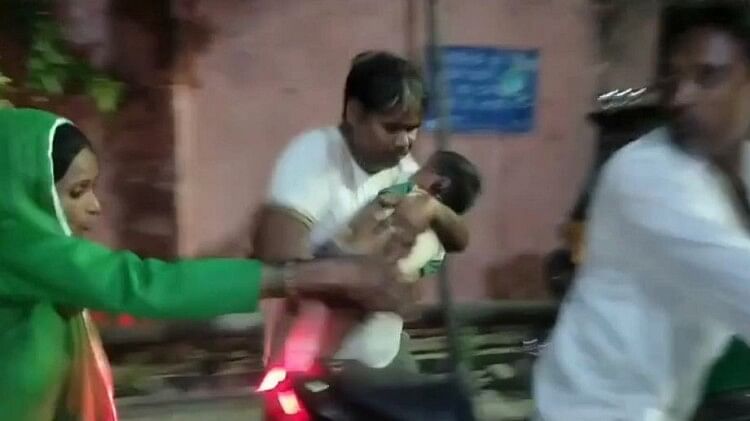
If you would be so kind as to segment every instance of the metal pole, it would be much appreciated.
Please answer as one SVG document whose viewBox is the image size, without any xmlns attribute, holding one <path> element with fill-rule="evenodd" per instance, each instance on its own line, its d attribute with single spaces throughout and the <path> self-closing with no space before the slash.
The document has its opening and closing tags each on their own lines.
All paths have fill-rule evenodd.
<svg viewBox="0 0 750 421">
<path fill-rule="evenodd" d="M 439 48 L 438 0 L 427 0 L 427 49 L 430 84 L 430 96 L 431 102 L 434 106 L 436 125 L 434 136 L 437 148 L 444 149 L 449 145 L 449 111 L 443 76 L 443 70 Z M 460 335 L 456 321 L 455 312 L 453 304 L 450 280 L 448 276 L 448 267 L 449 261 L 446 257 L 443 267 L 439 274 L 438 282 L 440 299 L 444 318 L 449 356 L 449 363 L 452 371 L 460 376 L 464 371 L 463 361 L 461 357 L 462 349 L 460 342 Z"/>
</svg>

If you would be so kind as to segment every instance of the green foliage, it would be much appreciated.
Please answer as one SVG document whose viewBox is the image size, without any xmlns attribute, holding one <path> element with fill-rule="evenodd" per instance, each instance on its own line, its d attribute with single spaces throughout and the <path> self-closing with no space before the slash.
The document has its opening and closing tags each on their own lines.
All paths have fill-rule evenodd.
<svg viewBox="0 0 750 421">
<path fill-rule="evenodd" d="M 122 95 L 123 84 L 94 69 L 87 63 L 69 54 L 66 50 L 59 26 L 50 19 L 42 18 L 34 24 L 31 39 L 31 44 L 27 64 L 28 71 L 26 81 L 26 87 L 52 95 L 62 95 L 76 89 L 80 89 L 92 98 L 101 112 L 112 112 L 116 110 Z"/>
<path fill-rule="evenodd" d="M 27 46 L 29 52 L 26 64 L 26 81 L 16 81 L 15 88 L 23 87 L 28 88 L 39 94 L 50 96 L 84 93 L 94 100 L 98 109 L 106 113 L 116 111 L 122 97 L 124 84 L 95 69 L 87 62 L 71 54 L 63 37 L 60 25 L 55 21 L 52 12 L 56 2 L 49 0 L 0 0 L 0 27 L 6 35 L 11 36 L 23 45 Z M 0 71 L 0 107 L 7 105 L 7 94 L 12 82 Z"/>
<path fill-rule="evenodd" d="M 112 79 L 100 74 L 95 74 L 86 80 L 85 90 L 87 94 L 95 100 L 98 109 L 103 112 L 108 113 L 116 111 L 121 99 L 123 90 L 123 83 Z"/>
</svg>

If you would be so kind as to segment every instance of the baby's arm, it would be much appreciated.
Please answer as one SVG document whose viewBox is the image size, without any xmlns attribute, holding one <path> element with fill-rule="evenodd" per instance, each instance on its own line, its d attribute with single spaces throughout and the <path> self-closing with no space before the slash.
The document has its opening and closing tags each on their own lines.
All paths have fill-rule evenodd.
<svg viewBox="0 0 750 421">
<path fill-rule="evenodd" d="M 468 243 L 468 230 L 462 217 L 427 193 L 423 191 L 418 191 L 408 195 L 395 206 L 394 217 L 422 232 L 429 228 L 435 232 L 444 248 L 450 252 L 459 252 L 464 250 Z"/>
</svg>

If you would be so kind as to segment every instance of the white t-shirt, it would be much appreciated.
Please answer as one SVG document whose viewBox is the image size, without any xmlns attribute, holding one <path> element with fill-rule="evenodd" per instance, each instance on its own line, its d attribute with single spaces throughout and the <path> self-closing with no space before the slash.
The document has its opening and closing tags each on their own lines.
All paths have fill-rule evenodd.
<svg viewBox="0 0 750 421">
<path fill-rule="evenodd" d="M 537 409 L 536 419 L 547 421 L 589 421 L 612 420 L 677 421 L 690 419 L 701 397 L 707 373 L 735 332 L 747 341 L 750 336 L 750 236 L 726 178 L 704 159 L 687 154 L 671 143 L 667 131 L 659 128 L 620 150 L 604 168 L 591 205 L 586 258 L 573 286 L 563 305 L 550 342 L 535 366 L 534 399 Z M 744 181 L 750 184 L 750 149 L 745 148 Z"/>
<path fill-rule="evenodd" d="M 354 160 L 342 135 L 336 126 L 309 131 L 295 138 L 287 147 L 276 164 L 272 177 L 269 198 L 270 204 L 294 210 L 307 219 L 311 229 L 311 246 L 313 250 L 326 242 L 347 225 L 358 210 L 375 198 L 380 191 L 393 185 L 404 182 L 419 169 L 418 165 L 409 154 L 397 166 L 372 174 L 366 173 Z M 338 357 L 358 360 L 372 367 L 383 367 L 392 361 L 398 351 L 403 323 L 400 317 L 392 313 L 375 313 L 348 337 Z"/>
<path fill-rule="evenodd" d="M 360 208 L 375 198 L 380 191 L 395 184 L 404 182 L 420 168 L 409 154 L 397 166 L 372 174 L 366 173 L 354 160 L 342 135 L 337 127 L 328 127 L 307 132 L 295 138 L 287 147 L 277 163 L 272 176 L 269 198 L 271 204 L 295 210 L 306 218 L 311 225 L 311 246 L 315 248 L 334 236 L 345 225 Z"/>
</svg>

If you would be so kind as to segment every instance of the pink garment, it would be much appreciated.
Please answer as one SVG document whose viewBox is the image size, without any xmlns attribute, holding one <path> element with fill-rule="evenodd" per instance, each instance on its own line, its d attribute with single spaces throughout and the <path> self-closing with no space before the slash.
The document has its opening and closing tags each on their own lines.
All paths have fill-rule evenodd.
<svg viewBox="0 0 750 421">
<path fill-rule="evenodd" d="M 74 344 L 74 353 L 67 399 L 67 405 L 70 412 L 78 416 L 80 421 L 117 421 L 117 414 L 114 399 L 114 389 L 110 366 L 106 356 L 97 330 L 87 311 L 85 310 L 71 320 Z"/>
<path fill-rule="evenodd" d="M 301 300 L 293 306 L 284 300 L 279 300 L 268 304 L 264 309 L 266 315 L 273 315 L 273 320 L 266 320 L 265 362 L 267 366 L 281 364 L 289 371 L 305 372 L 309 370 L 316 361 L 333 358 L 340 347 L 343 340 L 352 328 L 357 325 L 360 321 L 355 312 L 348 310 L 331 309 L 321 302 L 313 300 Z"/>
</svg>

